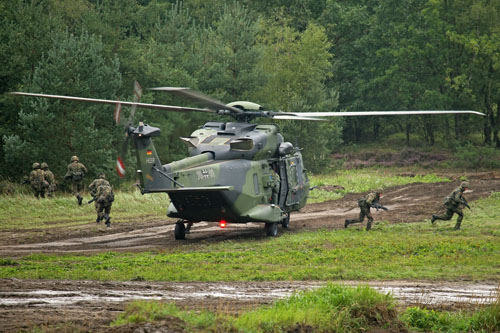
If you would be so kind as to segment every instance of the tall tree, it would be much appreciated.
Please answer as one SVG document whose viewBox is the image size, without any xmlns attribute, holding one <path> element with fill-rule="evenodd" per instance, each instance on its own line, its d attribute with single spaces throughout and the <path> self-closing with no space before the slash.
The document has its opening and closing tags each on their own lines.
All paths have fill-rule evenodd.
<svg viewBox="0 0 500 333">
<path fill-rule="evenodd" d="M 5 160 L 11 175 L 19 175 L 28 170 L 31 164 L 36 161 L 49 163 L 55 174 L 61 176 L 72 155 L 78 155 L 93 174 L 102 171 L 112 171 L 119 141 L 123 133 L 114 126 L 112 114 L 113 109 L 108 106 L 81 104 L 70 102 L 24 98 L 21 103 L 22 107 L 19 113 L 19 125 L 15 135 L 4 137 Z M 115 98 L 121 83 L 118 59 L 108 60 L 103 56 L 103 45 L 99 37 L 84 32 L 77 36 L 67 32 L 56 36 L 53 46 L 36 66 L 33 74 L 25 79 L 24 87 L 26 91 L 78 96 L 91 96 L 97 98 Z"/>
<path fill-rule="evenodd" d="M 325 88 L 324 82 L 331 73 L 331 56 L 328 51 L 330 47 L 323 28 L 316 25 L 311 25 L 302 33 L 281 24 L 272 24 L 267 22 L 268 29 L 263 37 L 263 42 L 266 47 L 266 53 L 260 65 L 268 75 L 268 79 L 262 86 L 257 95 L 273 109 L 294 112 L 315 112 L 335 109 L 338 105 L 337 95 Z M 286 139 L 297 144 L 304 149 L 303 153 L 306 167 L 315 172 L 322 170 L 329 162 L 328 158 L 334 147 L 340 143 L 341 128 L 340 121 L 334 120 L 326 123 L 299 121 L 289 121 L 281 124 Z"/>
</svg>

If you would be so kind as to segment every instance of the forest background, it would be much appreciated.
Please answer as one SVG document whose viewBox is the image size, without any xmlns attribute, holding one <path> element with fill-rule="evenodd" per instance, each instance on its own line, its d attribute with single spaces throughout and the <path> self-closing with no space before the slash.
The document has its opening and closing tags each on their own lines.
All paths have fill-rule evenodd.
<svg viewBox="0 0 500 333">
<path fill-rule="evenodd" d="M 111 175 L 123 137 L 123 128 L 113 125 L 114 107 L 17 97 L 5 93 L 20 91 L 109 99 L 132 99 L 133 82 L 137 79 L 143 87 L 172 86 L 190 87 L 223 101 L 249 100 L 263 105 L 266 109 L 296 112 L 375 110 L 475 110 L 485 113 L 486 117 L 470 115 L 338 118 L 328 122 L 306 122 L 282 121 L 277 124 L 287 139 L 303 148 L 306 167 L 313 172 L 322 172 L 330 163 L 329 156 L 343 145 L 379 142 L 396 135 L 407 145 L 439 146 L 456 151 L 475 151 L 484 156 L 498 156 L 500 118 L 500 2 L 491 0 L 196 0 L 177 1 L 149 0 L 0 0 L 0 177 L 17 180 L 28 173 L 33 162 L 47 162 L 56 175 L 62 176 L 71 156 L 78 155 L 94 175 L 102 171 Z M 134 118 L 161 128 L 162 134 L 155 142 L 164 163 L 187 156 L 187 150 L 178 138 L 189 134 L 208 119 L 206 115 L 140 110 Z M 145 89 L 142 101 L 148 103 L 187 105 L 185 101 Z M 132 154 L 128 155 L 129 176 L 134 176 Z"/>
</svg>

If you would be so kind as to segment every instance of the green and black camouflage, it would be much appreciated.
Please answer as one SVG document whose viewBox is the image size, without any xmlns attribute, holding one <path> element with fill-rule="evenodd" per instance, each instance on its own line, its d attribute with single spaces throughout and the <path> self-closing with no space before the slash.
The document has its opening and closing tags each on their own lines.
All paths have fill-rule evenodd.
<svg viewBox="0 0 500 333">
<path fill-rule="evenodd" d="M 32 170 L 29 176 L 29 183 L 34 193 L 35 197 L 40 198 L 40 197 L 45 198 L 45 193 L 48 187 L 48 183 L 45 179 L 45 175 L 39 163 L 35 162 L 32 166 Z"/>
<path fill-rule="evenodd" d="M 138 174 L 142 193 L 166 192 L 172 200 L 167 211 L 168 216 L 182 220 L 186 223 L 204 221 L 237 223 L 258 222 L 265 222 L 267 235 L 275 235 L 272 228 L 281 223 L 288 218 L 290 212 L 299 210 L 306 204 L 309 188 L 309 182 L 300 151 L 288 142 L 284 142 L 283 137 L 274 125 L 209 122 L 188 137 L 182 139 L 188 147 L 190 157 L 163 165 L 159 159 L 151 138 L 160 135 L 160 129 L 141 124 L 130 133 L 135 143 L 138 165 Z M 183 225 L 178 237 L 183 238 L 186 229 Z"/>
<path fill-rule="evenodd" d="M 95 202 L 95 208 L 97 215 L 96 222 L 98 223 L 105 219 L 106 224 L 109 228 L 110 222 L 110 214 L 112 203 L 114 200 L 114 194 L 111 186 L 109 182 L 107 181 L 104 173 L 100 173 L 97 179 L 94 179 L 88 188 L 90 193 L 93 199 L 88 203 Z"/>
<path fill-rule="evenodd" d="M 84 177 L 87 173 L 87 168 L 83 164 L 79 162 L 78 156 L 72 156 L 71 161 L 67 168 L 67 172 L 65 175 L 65 180 L 71 181 L 72 194 L 76 196 L 79 205 L 81 205 L 83 199 L 80 193 L 84 189 L 83 180 Z"/>
<path fill-rule="evenodd" d="M 345 228 L 350 224 L 363 222 L 366 216 L 367 222 L 366 230 L 370 230 L 373 220 L 370 210 L 371 207 L 376 207 L 379 202 L 380 198 L 380 192 L 371 192 L 362 198 L 358 199 L 358 205 L 360 209 L 359 217 L 356 219 L 346 219 L 344 224 Z M 381 207 L 383 206 L 378 206 Z"/>
<path fill-rule="evenodd" d="M 47 163 L 43 162 L 41 165 L 41 168 L 44 172 L 45 179 L 48 183 L 47 193 L 48 197 L 53 197 L 55 192 L 57 188 L 57 182 L 56 182 L 54 174 L 50 171 Z"/>
<path fill-rule="evenodd" d="M 453 190 L 444 200 L 444 205 L 446 208 L 445 214 L 441 215 L 432 215 L 431 222 L 433 225 L 436 220 L 450 220 L 454 214 L 458 215 L 455 227 L 454 228 L 455 230 L 459 230 L 461 226 L 462 221 L 464 217 L 464 214 L 461 206 L 464 206 L 470 208 L 467 201 L 463 196 L 464 191 L 469 187 L 469 182 L 462 182 L 460 186 Z"/>
</svg>

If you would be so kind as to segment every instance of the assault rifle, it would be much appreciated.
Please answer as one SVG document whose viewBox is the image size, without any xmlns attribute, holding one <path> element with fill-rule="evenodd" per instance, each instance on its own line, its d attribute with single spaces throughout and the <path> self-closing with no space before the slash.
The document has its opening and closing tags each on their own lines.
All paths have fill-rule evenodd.
<svg viewBox="0 0 500 333">
<path fill-rule="evenodd" d="M 380 209 L 382 209 L 386 211 L 390 210 L 387 207 L 383 206 L 379 203 L 377 202 L 375 202 L 371 204 L 372 209 L 373 208 L 376 208 L 377 212 Z"/>
<path fill-rule="evenodd" d="M 469 208 L 470 211 L 471 209 L 471 208 L 468 204 L 467 200 L 464 198 L 462 198 L 462 203 L 465 207 Z"/>
<path fill-rule="evenodd" d="M 95 201 L 97 200 L 97 196 L 93 197 L 90 201 L 89 199 L 88 204 L 90 204 Z"/>
</svg>

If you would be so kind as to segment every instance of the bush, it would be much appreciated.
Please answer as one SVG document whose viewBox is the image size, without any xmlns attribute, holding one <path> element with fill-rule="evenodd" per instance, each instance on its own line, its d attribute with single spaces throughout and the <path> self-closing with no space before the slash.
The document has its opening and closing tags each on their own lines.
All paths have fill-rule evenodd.
<svg viewBox="0 0 500 333">
<path fill-rule="evenodd" d="M 466 145 L 458 148 L 455 154 L 455 167 L 474 168 L 495 169 L 500 167 L 500 151 L 494 148 L 490 147 L 481 147 L 475 146 L 471 144 Z"/>
</svg>

